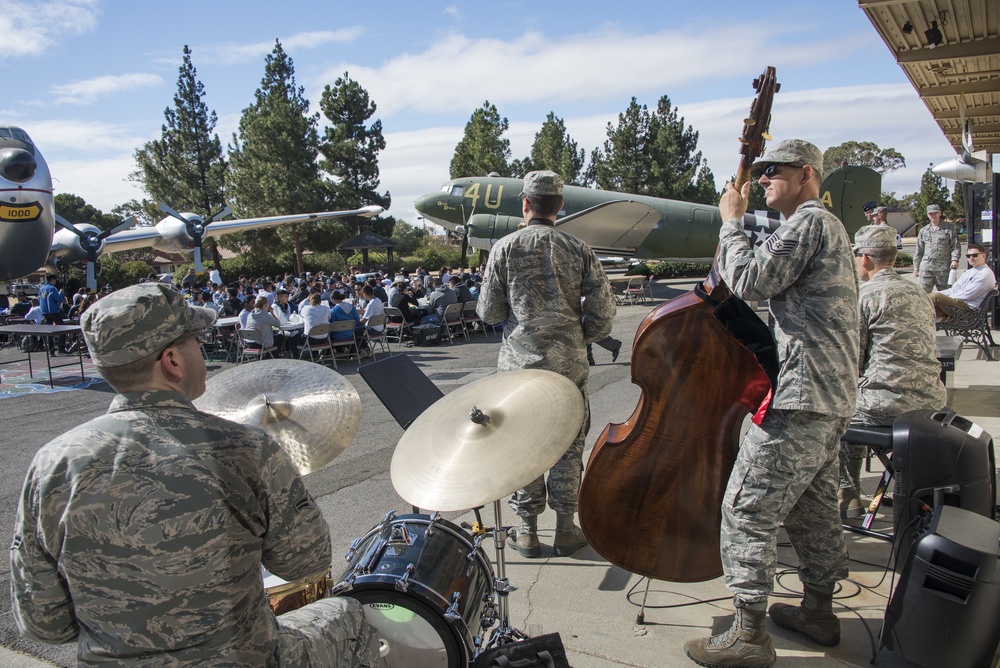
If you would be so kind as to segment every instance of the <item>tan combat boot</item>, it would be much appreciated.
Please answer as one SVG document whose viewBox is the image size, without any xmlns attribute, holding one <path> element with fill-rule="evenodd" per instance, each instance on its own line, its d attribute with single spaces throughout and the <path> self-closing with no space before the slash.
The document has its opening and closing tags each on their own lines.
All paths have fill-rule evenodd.
<svg viewBox="0 0 1000 668">
<path fill-rule="evenodd" d="M 840 513 L 842 520 L 853 519 L 864 515 L 866 509 L 856 488 L 852 487 L 840 488 L 838 491 L 838 498 Z"/>
<path fill-rule="evenodd" d="M 820 645 L 827 646 L 834 646 L 840 643 L 840 621 L 832 611 L 833 586 L 819 586 L 807 584 L 804 587 L 804 597 L 800 606 L 776 603 L 770 607 L 769 614 L 772 620 L 781 627 L 801 633 Z"/>
<path fill-rule="evenodd" d="M 540 545 L 537 533 L 537 516 L 521 516 L 519 528 L 516 533 L 516 538 L 507 538 L 507 544 L 517 550 L 522 557 L 529 558 L 538 558 L 540 555 Z"/>
<path fill-rule="evenodd" d="M 766 629 L 766 614 L 763 603 L 751 605 L 755 608 L 759 606 L 759 610 L 753 609 L 735 600 L 736 614 L 732 627 L 727 631 L 718 635 L 686 642 L 684 648 L 688 657 L 698 664 L 710 668 L 768 668 L 776 662 L 776 655 L 771 638 Z"/>
<path fill-rule="evenodd" d="M 574 513 L 557 513 L 557 521 L 556 530 L 553 542 L 553 552 L 555 557 L 568 556 L 574 553 L 581 548 L 589 544 L 582 531 L 574 522 Z"/>
</svg>

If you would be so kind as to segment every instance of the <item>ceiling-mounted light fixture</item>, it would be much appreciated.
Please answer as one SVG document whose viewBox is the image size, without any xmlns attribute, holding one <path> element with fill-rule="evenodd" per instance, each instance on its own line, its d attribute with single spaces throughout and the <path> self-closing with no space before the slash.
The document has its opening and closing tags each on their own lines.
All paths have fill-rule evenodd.
<svg viewBox="0 0 1000 668">
<path fill-rule="evenodd" d="M 942 43 L 943 37 L 941 32 L 938 27 L 938 22 L 934 20 L 931 28 L 925 31 L 925 36 L 927 40 L 929 48 L 934 48 Z"/>
<path fill-rule="evenodd" d="M 902 32 L 907 35 L 911 34 L 913 31 L 913 25 L 908 21 L 906 21 L 902 27 Z"/>
</svg>

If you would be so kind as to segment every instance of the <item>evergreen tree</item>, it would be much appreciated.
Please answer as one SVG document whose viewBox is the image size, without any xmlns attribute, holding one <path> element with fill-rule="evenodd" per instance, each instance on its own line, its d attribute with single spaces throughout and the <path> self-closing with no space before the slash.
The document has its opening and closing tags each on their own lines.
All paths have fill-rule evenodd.
<svg viewBox="0 0 1000 668">
<path fill-rule="evenodd" d="M 226 165 L 220 139 L 214 131 L 218 119 L 215 111 L 209 111 L 204 99 L 204 86 L 197 78 L 197 73 L 191 58 L 191 50 L 185 44 L 174 99 L 174 107 L 164 110 L 165 123 L 161 128 L 161 138 L 147 143 L 134 154 L 138 170 L 131 175 L 132 180 L 140 184 L 151 201 L 165 203 L 179 211 L 197 213 L 207 219 L 224 207 L 224 188 Z M 222 270 L 215 239 L 206 239 L 205 246 L 213 252 L 215 268 Z"/>
<path fill-rule="evenodd" d="M 102 211 L 89 204 L 81 197 L 71 193 L 60 193 L 55 195 L 54 200 L 55 210 L 64 218 L 71 223 L 76 224 L 83 223 L 96 226 L 103 231 L 111 227 L 121 221 L 105 215 Z"/>
<path fill-rule="evenodd" d="M 921 179 L 921 186 L 913 203 L 914 208 L 910 211 L 912 220 L 916 221 L 922 225 L 929 222 L 926 213 L 926 207 L 932 204 L 938 204 L 944 213 L 943 218 L 949 214 L 949 193 L 941 177 L 931 171 L 932 164 L 926 170 Z"/>
<path fill-rule="evenodd" d="M 563 119 L 558 118 L 550 111 L 537 134 L 536 133 L 530 157 L 523 160 L 520 165 L 520 177 L 531 170 L 551 170 L 561 175 L 567 184 L 578 185 L 587 185 L 584 181 L 586 175 L 584 171 L 585 151 L 577 148 L 577 142 L 573 141 L 566 129 Z"/>
<path fill-rule="evenodd" d="M 963 232 L 967 228 L 965 224 L 966 220 L 965 189 L 965 184 L 959 182 L 955 182 L 952 193 L 952 199 L 944 217 L 950 220 L 964 222 L 959 227 L 963 228 Z"/>
<path fill-rule="evenodd" d="M 242 217 L 258 217 L 320 210 L 324 203 L 326 187 L 321 179 L 317 162 L 319 140 L 317 126 L 319 114 L 309 115 L 309 102 L 304 96 L 304 88 L 296 85 L 293 62 L 276 39 L 274 50 L 265 58 L 265 73 L 252 104 L 244 110 L 231 145 L 227 189 L 234 210 Z M 226 247 L 247 246 L 250 254 L 275 255 L 291 249 L 294 253 L 295 273 L 303 273 L 302 253 L 307 244 L 313 251 L 320 248 L 325 235 L 316 233 L 318 223 L 310 222 L 251 231 L 224 237 Z"/>
<path fill-rule="evenodd" d="M 906 167 L 905 158 L 893 148 L 882 149 L 872 142 L 866 142 L 848 141 L 840 145 L 828 148 L 824 154 L 824 178 L 844 164 L 866 166 L 878 172 L 883 176 L 888 173 Z"/>
<path fill-rule="evenodd" d="M 684 119 L 679 116 L 666 95 L 658 101 L 656 111 L 652 113 L 633 97 L 627 110 L 619 115 L 618 126 L 608 123 L 606 140 L 602 152 L 599 148 L 592 155 L 592 174 L 598 186 L 603 189 L 699 203 L 713 204 L 717 202 L 718 195 L 713 176 L 697 147 L 698 135 L 691 126 L 684 127 Z"/>
<path fill-rule="evenodd" d="M 450 179 L 472 176 L 485 176 L 492 172 L 505 176 L 511 174 L 509 161 L 511 154 L 509 140 L 502 136 L 509 128 L 508 119 L 500 117 L 498 109 L 487 100 L 482 107 L 474 111 L 465 128 L 464 136 L 457 145 L 450 166 Z"/>
<path fill-rule="evenodd" d="M 320 104 L 323 115 L 331 124 L 326 130 L 320 149 L 322 159 L 319 164 L 320 169 L 336 178 L 336 182 L 329 184 L 330 198 L 328 207 L 338 209 L 353 209 L 363 205 L 376 204 L 388 209 L 391 202 L 390 192 L 378 193 L 379 179 L 378 153 L 386 147 L 381 121 L 377 119 L 370 125 L 365 125 L 375 113 L 377 106 L 364 89 L 346 73 L 332 85 L 325 87 Z M 357 233 L 370 228 L 386 237 L 393 229 L 393 221 L 357 217 L 343 221 Z"/>
</svg>

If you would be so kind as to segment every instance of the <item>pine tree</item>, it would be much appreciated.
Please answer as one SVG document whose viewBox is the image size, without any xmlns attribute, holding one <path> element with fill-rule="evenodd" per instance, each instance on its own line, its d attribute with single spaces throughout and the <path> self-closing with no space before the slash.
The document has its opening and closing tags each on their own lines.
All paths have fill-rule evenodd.
<svg viewBox="0 0 1000 668">
<path fill-rule="evenodd" d="M 500 117 L 498 109 L 487 100 L 482 107 L 474 111 L 465 128 L 464 136 L 457 145 L 450 166 L 450 179 L 472 176 L 484 176 L 494 172 L 504 176 L 512 174 L 509 162 L 511 154 L 509 140 L 502 136 L 509 128 L 508 119 Z"/>
<path fill-rule="evenodd" d="M 330 198 L 328 207 L 338 209 L 353 209 L 364 205 L 377 204 L 388 210 L 391 202 L 390 192 L 378 193 L 379 179 L 378 153 L 386 147 L 381 121 L 377 119 L 370 125 L 366 125 L 378 108 L 365 89 L 345 72 L 342 77 L 338 77 L 333 86 L 326 85 L 319 105 L 324 116 L 331 124 L 326 130 L 320 149 L 322 159 L 319 164 L 320 169 L 336 178 L 336 182 L 329 184 Z M 390 234 L 395 224 L 392 220 L 358 218 L 344 219 L 344 223 L 358 233 L 367 228 L 385 236 Z"/>
<path fill-rule="evenodd" d="M 563 119 L 558 118 L 550 111 L 534 139 L 530 157 L 521 162 L 520 176 L 532 170 L 552 170 L 559 174 L 567 184 L 578 185 L 586 185 L 584 179 L 586 175 L 584 171 L 585 151 L 577 148 L 577 142 L 573 141 L 566 129 Z"/>
<path fill-rule="evenodd" d="M 921 178 L 921 187 L 915 198 L 914 207 L 911 211 L 911 219 L 922 224 L 928 223 L 926 212 L 926 207 L 933 204 L 939 205 L 946 216 L 949 211 L 949 192 L 945 186 L 942 178 L 931 170 L 932 164 L 927 169 Z"/>
<path fill-rule="evenodd" d="M 214 132 L 217 121 L 217 114 L 209 110 L 204 101 L 205 91 L 191 60 L 191 50 L 185 44 L 173 107 L 164 110 L 165 123 L 161 128 L 161 138 L 147 143 L 134 154 L 138 170 L 131 175 L 132 180 L 140 184 L 150 200 L 165 203 L 182 212 L 198 213 L 206 219 L 223 208 L 226 166 L 220 139 Z M 206 239 L 206 245 L 213 253 L 216 269 L 221 269 L 219 254 L 214 239 Z"/>
<path fill-rule="evenodd" d="M 252 104 L 244 110 L 231 145 L 227 191 L 234 209 L 241 217 L 258 217 L 320 210 L 324 203 L 326 186 L 321 179 L 317 162 L 319 140 L 317 126 L 319 114 L 309 115 L 309 102 L 304 96 L 304 88 L 296 85 L 293 62 L 276 39 L 274 50 L 265 58 L 265 73 Z M 225 237 L 227 246 L 248 246 L 250 253 L 273 255 L 293 249 L 296 274 L 303 272 L 302 254 L 306 245 L 315 250 L 323 238 L 323 234 L 312 234 L 318 223 L 310 222 L 246 232 Z"/>
</svg>

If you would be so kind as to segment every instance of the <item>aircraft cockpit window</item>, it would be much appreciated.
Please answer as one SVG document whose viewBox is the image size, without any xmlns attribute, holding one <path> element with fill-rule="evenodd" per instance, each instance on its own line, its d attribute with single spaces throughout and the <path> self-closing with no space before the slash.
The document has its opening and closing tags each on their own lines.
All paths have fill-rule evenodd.
<svg viewBox="0 0 1000 668">
<path fill-rule="evenodd" d="M 11 138 L 11 134 L 9 130 L 6 128 L 0 127 L 0 138 Z"/>
<path fill-rule="evenodd" d="M 30 137 L 24 131 L 19 128 L 12 127 L 8 129 L 11 137 L 17 140 L 28 144 L 32 144 Z"/>
<path fill-rule="evenodd" d="M 450 194 L 452 196 L 459 197 L 463 196 L 463 188 L 460 186 L 452 186 Z"/>
</svg>

